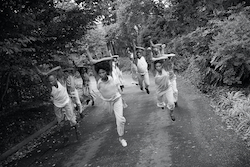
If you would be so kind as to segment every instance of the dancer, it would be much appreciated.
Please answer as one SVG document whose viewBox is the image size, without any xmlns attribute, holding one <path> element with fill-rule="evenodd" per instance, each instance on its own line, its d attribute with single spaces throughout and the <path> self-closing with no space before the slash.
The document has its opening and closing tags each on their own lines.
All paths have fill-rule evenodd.
<svg viewBox="0 0 250 167">
<path fill-rule="evenodd" d="M 54 111 L 57 118 L 57 121 L 59 125 L 64 118 L 64 114 L 62 114 L 61 110 L 64 109 L 67 120 L 69 120 L 71 125 L 74 126 L 76 125 L 76 117 L 73 111 L 68 93 L 66 87 L 61 84 L 54 75 L 50 75 L 49 77 L 49 81 L 52 87 L 51 94 L 51 98 L 53 102 L 54 106 Z"/>
<path fill-rule="evenodd" d="M 164 55 L 166 45 L 164 44 L 159 43 L 155 44 L 153 43 L 151 39 L 150 40 L 150 44 L 151 50 L 155 58 L 156 57 L 160 57 Z"/>
<path fill-rule="evenodd" d="M 64 74 L 60 66 L 58 66 L 52 69 L 47 72 L 43 72 L 40 70 L 33 64 L 38 72 L 39 73 L 44 76 L 48 76 L 48 79 L 51 86 L 51 99 L 53 103 L 54 107 L 54 112 L 56 116 L 57 121 L 57 125 L 63 133 L 64 139 L 64 145 L 68 144 L 69 138 L 68 136 L 67 136 L 63 127 L 63 123 L 66 119 L 67 120 L 69 121 L 71 126 L 75 129 L 76 135 L 77 140 L 78 138 L 77 125 L 76 116 L 73 110 L 72 102 L 71 101 L 69 95 L 67 91 L 65 78 L 64 78 L 63 74 Z M 58 79 L 55 74 L 50 74 L 54 72 L 58 70 L 57 75 L 61 76 L 59 77 L 61 78 Z M 60 82 L 59 83 L 59 79 L 62 81 Z"/>
<path fill-rule="evenodd" d="M 170 75 L 170 83 L 173 90 L 174 100 L 176 108 L 178 105 L 178 92 L 176 78 L 177 80 L 176 74 L 174 72 L 174 65 L 172 61 L 172 57 L 169 57 L 169 65 L 167 70 L 169 71 Z"/>
<path fill-rule="evenodd" d="M 175 99 L 174 99 L 172 86 L 170 82 L 170 76 L 169 72 L 164 69 L 164 65 L 165 61 L 167 61 L 169 56 L 174 56 L 174 54 L 170 54 L 157 58 L 153 58 L 152 56 L 152 61 L 154 62 L 155 76 L 156 91 L 157 97 L 157 106 L 162 108 L 163 110 L 165 106 L 169 109 L 170 113 L 170 116 L 173 122 L 175 119 L 173 112 L 174 112 L 175 104 Z"/>
<path fill-rule="evenodd" d="M 66 69 L 64 70 L 66 75 L 66 85 L 68 93 L 72 101 L 73 105 L 77 105 L 75 106 L 77 110 L 79 110 L 80 117 L 83 118 L 83 114 L 82 113 L 83 109 L 79 96 L 78 92 L 75 85 L 75 81 L 73 73 L 74 69 L 73 69 L 69 68 L 71 69 Z"/>
<path fill-rule="evenodd" d="M 79 71 L 76 71 L 74 75 L 74 81 L 75 87 L 78 92 L 79 97 L 81 102 L 83 101 L 83 80 L 81 76 Z"/>
<path fill-rule="evenodd" d="M 131 83 L 138 85 L 138 74 L 137 67 L 135 63 L 135 59 L 134 54 L 129 50 L 131 49 L 127 48 L 127 52 L 130 60 L 131 66 L 131 70 L 132 78 L 134 82 Z"/>
<path fill-rule="evenodd" d="M 138 78 L 140 89 L 143 90 L 143 85 L 145 85 L 145 89 L 148 95 L 149 93 L 150 95 L 149 87 L 150 83 L 149 78 L 148 68 L 148 64 L 145 59 L 145 57 L 141 54 L 144 52 L 145 48 L 136 46 L 134 47 L 137 49 L 136 56 L 137 56 L 136 58 L 136 62 L 138 73 Z"/>
<path fill-rule="evenodd" d="M 112 66 L 112 76 L 115 81 L 119 85 L 121 90 L 123 91 L 124 86 L 123 82 L 122 71 L 119 69 L 118 64 L 119 63 L 118 60 L 119 56 L 117 55 L 113 55 L 115 56 L 111 56 L 113 57 Z"/>
<path fill-rule="evenodd" d="M 90 78 L 89 76 L 87 67 L 82 67 L 80 73 L 81 71 L 81 75 L 83 79 L 83 94 L 86 98 L 85 103 L 86 101 L 86 105 L 88 105 L 92 100 L 92 106 L 94 106 L 94 102 L 96 98 L 97 95 L 96 94 L 93 90 L 90 83 Z"/>
<path fill-rule="evenodd" d="M 119 86 L 110 75 L 111 73 L 112 67 L 111 69 L 110 61 L 114 58 L 112 57 L 108 57 L 97 60 L 94 60 L 87 47 L 87 51 L 90 62 L 94 65 L 94 68 L 99 78 L 98 80 L 97 87 L 99 91 L 101 94 L 101 98 L 106 102 L 109 107 L 109 112 L 114 112 L 116 120 L 117 130 L 119 136 L 119 140 L 123 147 L 127 147 L 127 143 L 126 141 L 123 137 L 124 133 L 124 129 L 126 120 L 124 116 L 123 115 L 123 109 L 124 105 L 123 100 L 121 96 L 121 91 Z"/>
<path fill-rule="evenodd" d="M 151 48 L 148 48 L 152 51 L 151 52 L 150 54 L 155 57 L 159 57 L 166 56 L 168 57 L 169 61 L 166 62 L 169 63 L 169 64 L 165 70 L 167 70 L 169 72 L 170 76 L 170 83 L 173 90 L 173 93 L 175 101 L 175 105 L 177 108 L 178 104 L 177 105 L 178 97 L 178 92 L 176 80 L 176 75 L 174 73 L 173 65 L 172 60 L 172 56 L 167 56 L 165 53 L 165 49 L 166 45 L 164 44 L 159 43 L 155 44 L 153 43 L 151 39 L 150 40 L 150 44 Z"/>
</svg>

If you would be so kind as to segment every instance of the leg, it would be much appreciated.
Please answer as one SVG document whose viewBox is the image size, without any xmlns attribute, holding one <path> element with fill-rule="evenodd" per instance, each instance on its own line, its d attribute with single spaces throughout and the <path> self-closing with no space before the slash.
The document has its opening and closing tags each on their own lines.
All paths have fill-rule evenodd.
<svg viewBox="0 0 250 167">
<path fill-rule="evenodd" d="M 75 90 L 75 102 L 78 107 L 80 115 L 82 112 L 82 105 L 80 100 L 79 95 L 77 90 Z"/>
<path fill-rule="evenodd" d="M 144 80 L 146 92 L 149 94 L 150 93 L 148 88 L 150 84 L 149 78 L 149 74 L 147 72 L 144 76 Z"/>
<path fill-rule="evenodd" d="M 89 82 L 88 87 L 90 94 L 92 102 L 92 106 L 94 106 L 94 102 L 97 96 L 93 89 L 92 88 L 91 84 Z"/>
<path fill-rule="evenodd" d="M 77 125 L 75 112 L 74 114 L 73 109 L 70 103 L 67 103 L 64 108 L 65 108 L 65 110 L 66 118 L 70 121 L 71 127 L 72 125 L 75 130 L 77 140 L 78 140 Z"/>
<path fill-rule="evenodd" d="M 138 84 L 138 79 L 137 72 L 137 68 L 135 64 L 133 62 L 131 65 L 131 70 L 132 78 L 134 81 L 137 86 Z"/>
<path fill-rule="evenodd" d="M 163 109 L 164 109 L 164 108 L 166 105 L 163 98 L 164 97 L 161 93 L 161 96 L 158 92 L 157 95 L 157 106 Z"/>
<path fill-rule="evenodd" d="M 73 113 L 73 108 L 70 102 L 68 103 L 64 106 L 64 107 L 67 120 L 69 120 L 71 125 L 73 126 L 76 125 L 76 116 L 74 112 Z"/>
<path fill-rule="evenodd" d="M 63 134 L 64 144 L 64 145 L 68 145 L 67 144 L 69 140 L 68 136 L 66 134 L 65 130 L 63 126 L 64 125 L 63 123 L 65 120 L 65 116 L 62 112 L 62 108 L 59 108 L 55 106 L 54 107 L 55 114 L 57 118 L 58 123 L 57 127 L 58 125 L 58 130 Z"/>
<path fill-rule="evenodd" d="M 124 116 L 123 115 L 123 105 L 122 98 L 119 98 L 115 103 L 114 101 L 114 105 L 113 107 L 116 120 L 117 127 L 117 131 L 119 136 L 119 140 L 124 147 L 128 145 L 127 144 L 125 140 L 123 138 L 124 132 L 124 128 L 126 120 Z"/>
<path fill-rule="evenodd" d="M 56 107 L 54 104 L 54 110 L 57 120 L 58 124 L 59 124 L 63 121 L 64 117 L 64 115 L 62 113 L 62 108 Z"/>
<path fill-rule="evenodd" d="M 176 106 L 177 105 L 178 97 L 178 91 L 176 82 L 176 78 L 175 77 L 172 81 L 172 84 L 173 94 L 175 101 Z"/>
<path fill-rule="evenodd" d="M 173 122 L 174 120 L 175 122 L 175 118 L 173 114 L 173 113 L 175 106 L 173 93 L 173 89 L 169 88 L 167 92 L 166 93 L 167 107 L 170 111 L 170 116 Z"/>
<path fill-rule="evenodd" d="M 139 73 L 138 75 L 138 79 L 139 85 L 141 90 L 143 90 L 143 75 L 142 77 Z"/>
<path fill-rule="evenodd" d="M 120 85 L 122 92 L 124 87 L 123 78 L 122 71 L 119 69 L 119 79 L 120 83 L 121 87 Z"/>
</svg>

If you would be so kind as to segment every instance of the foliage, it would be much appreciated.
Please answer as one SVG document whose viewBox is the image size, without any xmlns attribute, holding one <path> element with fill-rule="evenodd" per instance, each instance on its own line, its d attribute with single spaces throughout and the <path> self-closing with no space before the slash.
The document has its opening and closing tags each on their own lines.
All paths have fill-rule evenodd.
<svg viewBox="0 0 250 167">
<path fill-rule="evenodd" d="M 113 13 L 116 17 L 114 17 L 116 21 L 115 23 L 110 24 L 110 27 L 106 27 L 111 31 L 107 31 L 107 42 L 109 43 L 113 42 L 114 48 L 117 48 L 117 53 L 120 55 L 125 55 L 125 51 L 127 47 L 131 47 L 132 49 L 132 40 L 136 40 L 137 44 L 142 46 L 144 45 L 143 40 L 143 35 L 142 30 L 143 32 L 146 26 L 147 28 L 147 19 L 148 19 L 153 15 L 158 15 L 158 14 L 162 15 L 161 10 L 162 12 L 162 3 L 158 3 L 158 4 L 151 0 L 143 0 L 145 1 L 139 0 L 134 0 L 130 1 L 124 0 L 118 0 L 115 5 L 114 8 L 115 9 Z"/>
<path fill-rule="evenodd" d="M 219 21 L 216 19 L 212 21 L 205 26 L 180 37 L 177 37 L 167 44 L 166 52 L 172 52 L 177 53 L 177 57 L 174 58 L 176 70 L 180 72 L 187 70 L 185 73 L 192 79 L 196 78 L 195 84 L 205 92 L 209 91 L 213 86 L 224 85 L 241 84 L 246 87 L 249 80 L 249 43 L 249 19 L 247 15 L 248 8 L 247 7 L 239 13 L 237 12 L 231 14 L 229 18 Z M 200 73 L 198 78 L 197 71 Z"/>
<path fill-rule="evenodd" d="M 237 84 L 244 84 L 249 82 L 250 76 L 250 56 L 249 58 L 250 50 L 250 29 L 249 25 L 250 23 L 249 12 L 249 8 L 245 8 L 244 10 L 239 13 L 233 14 L 226 19 L 222 21 L 214 22 L 215 26 L 216 26 L 221 30 L 217 35 L 213 37 L 213 41 L 209 47 L 213 55 L 211 62 L 211 65 L 214 66 L 214 70 L 221 75 L 214 77 L 217 81 L 228 85 Z"/>
<path fill-rule="evenodd" d="M 0 129 L 0 138 L 1 142 L 0 147 L 1 153 L 5 152 L 16 144 L 22 141 L 26 138 L 42 128 L 53 120 L 54 120 L 54 115 L 52 111 L 53 110 L 53 106 L 44 104 L 44 103 L 39 102 L 41 103 L 38 107 L 28 107 L 22 106 L 22 110 L 21 107 L 18 111 L 18 112 L 3 116 L 0 117 L 1 124 Z M 34 106 L 34 101 L 32 105 L 33 106 Z"/>
<path fill-rule="evenodd" d="M 222 117 L 222 121 L 226 123 L 228 129 L 232 129 L 243 139 L 247 141 L 248 147 L 250 143 L 250 96 L 246 96 L 240 91 L 230 91 L 232 92 L 223 93 L 219 96 L 219 100 L 215 101 L 217 103 L 212 105 L 216 113 Z"/>
<path fill-rule="evenodd" d="M 107 52 L 106 36 L 106 32 L 105 28 L 101 22 L 96 22 L 96 24 L 91 26 L 91 29 L 87 30 L 85 34 L 80 38 L 69 42 L 65 45 L 66 51 L 65 53 L 67 54 L 70 61 L 69 64 L 74 65 L 78 67 L 88 66 L 91 64 L 90 63 L 87 57 L 86 50 L 87 45 L 89 46 L 93 53 L 96 57 L 100 58 L 108 54 L 109 55 Z"/>
<path fill-rule="evenodd" d="M 42 96 L 46 99 L 47 89 L 45 78 L 40 78 L 33 69 L 32 64 L 34 60 L 43 66 L 50 68 L 56 65 L 69 66 L 70 61 L 68 55 L 69 51 L 65 46 L 70 42 L 74 41 L 82 37 L 93 22 L 102 12 L 107 10 L 104 5 L 110 1 L 101 2 L 87 1 L 77 1 L 77 3 L 73 3 L 72 1 L 54 1 L 49 0 L 35 1 L 20 1 L 10 1 L 4 1 L 0 6 L 0 15 L 2 19 L 0 25 L 1 29 L 0 52 L 1 65 L 0 76 L 0 105 L 0 110 L 5 110 L 14 106 L 14 105 L 29 101 Z"/>
<path fill-rule="evenodd" d="M 119 67 L 122 72 L 130 72 L 131 70 L 131 62 L 129 58 L 127 57 L 120 57 L 119 60 Z"/>
</svg>

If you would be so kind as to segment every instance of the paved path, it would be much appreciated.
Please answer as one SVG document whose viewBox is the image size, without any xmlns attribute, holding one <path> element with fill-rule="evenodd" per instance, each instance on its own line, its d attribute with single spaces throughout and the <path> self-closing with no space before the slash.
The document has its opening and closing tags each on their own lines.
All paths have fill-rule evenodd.
<svg viewBox="0 0 250 167">
<path fill-rule="evenodd" d="M 76 141 L 74 133 L 69 130 L 71 136 L 69 145 L 64 147 L 59 133 L 47 137 L 29 156 L 9 165 L 13 167 L 15 163 L 19 167 L 37 166 L 80 167 L 88 166 L 97 167 L 196 167 L 250 167 L 250 152 L 234 132 L 227 130 L 221 122 L 220 118 L 214 114 L 209 105 L 209 99 L 200 93 L 182 78 L 178 77 L 177 81 L 179 92 L 179 104 L 175 111 L 176 121 L 172 122 L 167 111 L 156 107 L 155 95 L 153 77 L 151 76 L 150 94 L 149 95 L 139 89 L 140 88 L 132 83 L 131 77 L 125 74 L 125 84 L 124 97 L 128 105 L 124 112 L 127 121 L 125 129 L 125 137 L 128 143 L 127 147 L 123 148 L 118 140 L 114 116 L 107 113 L 100 99 L 97 99 L 95 106 L 88 109 L 87 114 L 81 121 L 79 130 L 81 131 L 80 141 Z"/>
</svg>

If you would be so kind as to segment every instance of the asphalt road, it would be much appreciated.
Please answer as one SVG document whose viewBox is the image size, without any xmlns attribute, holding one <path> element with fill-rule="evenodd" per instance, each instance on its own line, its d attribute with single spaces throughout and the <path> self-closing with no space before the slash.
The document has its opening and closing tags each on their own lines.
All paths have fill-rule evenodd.
<svg viewBox="0 0 250 167">
<path fill-rule="evenodd" d="M 68 128 L 68 132 L 71 136 L 68 146 L 62 145 L 63 137 L 57 132 L 46 137 L 37 148 L 25 157 L 8 165 L 8 166 L 29 167 L 41 166 L 48 167 L 52 166 L 63 167 L 83 167 L 87 166 L 98 167 L 196 167 L 250 167 L 250 152 L 243 141 L 237 137 L 235 132 L 226 129 L 220 118 L 214 114 L 209 104 L 209 99 L 181 77 L 177 77 L 177 85 L 179 92 L 179 97 L 178 106 L 175 110 L 176 121 L 174 123 L 169 116 L 169 112 L 156 107 L 154 79 L 151 75 L 150 95 L 140 90 L 139 87 L 132 83 L 130 75 L 124 75 L 125 87 L 123 96 L 129 106 L 124 111 L 124 115 L 127 121 L 125 127 L 125 138 L 129 146 L 123 148 L 118 139 L 114 115 L 110 114 L 106 111 L 102 101 L 98 98 L 95 103 L 95 106 L 87 109 L 85 117 L 80 122 L 79 130 L 81 134 L 78 141 L 73 130 Z"/>
</svg>

